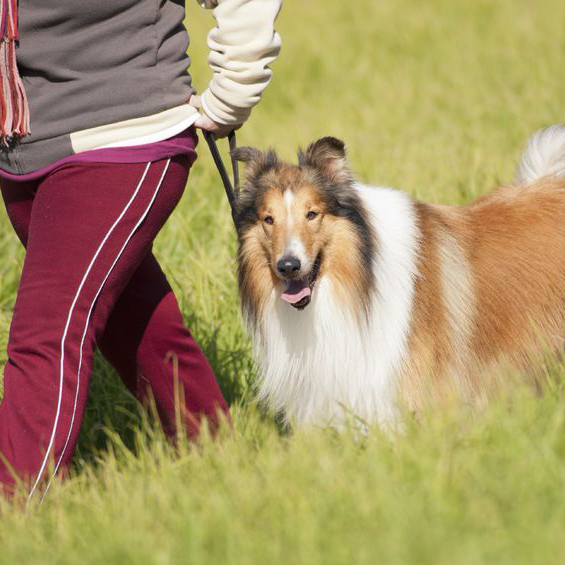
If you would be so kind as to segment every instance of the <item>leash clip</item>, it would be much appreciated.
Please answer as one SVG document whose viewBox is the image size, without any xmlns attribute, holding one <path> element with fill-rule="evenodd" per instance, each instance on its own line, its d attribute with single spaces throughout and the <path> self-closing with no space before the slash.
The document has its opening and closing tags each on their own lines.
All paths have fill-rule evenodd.
<svg viewBox="0 0 565 565">
<path fill-rule="evenodd" d="M 215 138 L 212 132 L 206 131 L 202 131 L 209 147 L 212 157 L 217 168 L 223 183 L 225 191 L 231 209 L 232 219 L 237 229 L 236 214 L 236 206 L 239 195 L 239 174 L 238 163 L 234 158 L 233 153 L 237 146 L 235 130 L 232 130 L 228 135 L 230 154 L 234 180 L 232 184 L 218 149 Z"/>
</svg>

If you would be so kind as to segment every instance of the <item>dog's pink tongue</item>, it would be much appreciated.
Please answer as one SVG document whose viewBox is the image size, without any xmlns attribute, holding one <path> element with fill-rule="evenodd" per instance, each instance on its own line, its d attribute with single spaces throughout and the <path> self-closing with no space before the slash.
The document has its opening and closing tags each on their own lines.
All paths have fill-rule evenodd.
<svg viewBox="0 0 565 565">
<path fill-rule="evenodd" d="M 295 304 L 302 300 L 305 297 L 310 296 L 311 292 L 309 284 L 307 280 L 299 280 L 297 281 L 288 281 L 286 288 L 281 297 L 281 299 L 291 304 Z"/>
</svg>

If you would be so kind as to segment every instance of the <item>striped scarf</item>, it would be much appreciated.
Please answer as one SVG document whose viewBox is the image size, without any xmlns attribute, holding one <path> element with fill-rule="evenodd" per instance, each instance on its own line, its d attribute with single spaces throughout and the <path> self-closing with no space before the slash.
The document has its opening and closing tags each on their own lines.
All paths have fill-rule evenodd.
<svg viewBox="0 0 565 565">
<path fill-rule="evenodd" d="M 29 108 L 23 85 L 17 69 L 16 56 L 16 47 L 18 40 L 17 14 L 18 0 L 0 0 L 0 131 L 0 140 L 6 145 L 15 138 L 22 137 L 30 133 L 30 115 Z"/>
</svg>

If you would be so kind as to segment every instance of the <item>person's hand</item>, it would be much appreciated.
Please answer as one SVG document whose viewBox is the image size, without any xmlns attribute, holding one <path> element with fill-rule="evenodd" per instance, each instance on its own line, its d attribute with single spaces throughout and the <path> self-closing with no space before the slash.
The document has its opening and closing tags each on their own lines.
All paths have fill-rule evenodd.
<svg viewBox="0 0 565 565">
<path fill-rule="evenodd" d="M 217 123 L 203 112 L 196 121 L 194 125 L 198 128 L 213 133 L 215 138 L 221 138 L 225 137 L 233 130 L 239 129 L 242 125 L 232 125 L 234 124 L 226 125 Z M 202 108 L 200 96 L 192 95 L 189 101 L 190 105 L 200 110 Z"/>
</svg>

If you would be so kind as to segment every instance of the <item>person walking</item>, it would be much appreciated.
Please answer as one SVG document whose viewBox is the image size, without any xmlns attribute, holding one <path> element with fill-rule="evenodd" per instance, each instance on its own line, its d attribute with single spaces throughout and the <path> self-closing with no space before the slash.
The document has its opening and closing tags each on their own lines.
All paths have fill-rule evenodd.
<svg viewBox="0 0 565 565">
<path fill-rule="evenodd" d="M 183 321 L 176 298 L 152 250 L 152 242 L 182 196 L 190 169 L 196 157 L 197 127 L 222 137 L 246 121 L 272 76 L 269 66 L 280 50 L 280 38 L 273 28 L 282 0 L 198 0 L 203 7 L 212 9 L 216 24 L 208 37 L 213 78 L 199 98 L 191 84 L 184 0 L 64 0 L 0 0 L 0 187 L 11 225 L 27 250 L 10 329 L 7 363 L 4 372 L 4 394 L 0 408 L 0 484 L 8 493 L 19 480 L 29 486 L 29 496 L 48 487 L 54 475 L 67 470 L 74 451 L 87 398 L 94 351 L 97 345 L 128 388 L 142 401 L 152 395 L 167 435 L 178 434 L 175 399 L 181 398 L 182 428 L 191 439 L 197 437 L 204 420 L 213 431 L 229 411 L 211 368 Z"/>
</svg>

